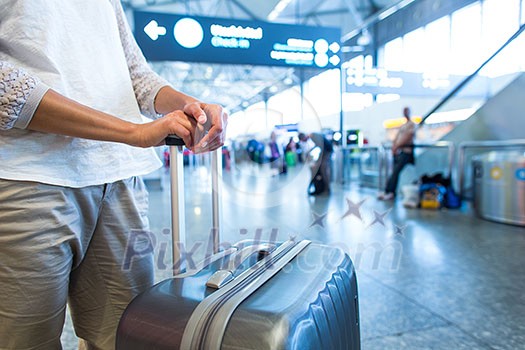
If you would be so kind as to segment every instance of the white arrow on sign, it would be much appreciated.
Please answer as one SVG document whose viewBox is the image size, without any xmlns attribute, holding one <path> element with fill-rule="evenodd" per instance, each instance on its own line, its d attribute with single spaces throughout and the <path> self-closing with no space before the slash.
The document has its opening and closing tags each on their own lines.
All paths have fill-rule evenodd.
<svg viewBox="0 0 525 350">
<path fill-rule="evenodd" d="M 158 25 L 158 24 L 155 20 L 151 20 L 144 28 L 144 32 L 154 41 L 158 39 L 158 37 L 166 34 L 166 28 Z"/>
</svg>

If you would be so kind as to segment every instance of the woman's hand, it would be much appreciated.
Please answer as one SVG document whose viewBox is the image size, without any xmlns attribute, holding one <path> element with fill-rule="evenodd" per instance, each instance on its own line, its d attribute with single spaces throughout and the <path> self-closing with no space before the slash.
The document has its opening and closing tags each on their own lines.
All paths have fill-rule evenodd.
<svg viewBox="0 0 525 350">
<path fill-rule="evenodd" d="M 204 103 L 199 101 L 192 97 L 178 91 L 169 86 L 166 86 L 160 89 L 155 99 L 155 110 L 160 114 L 169 113 L 175 110 L 181 110 L 188 116 L 192 117 L 197 123 L 195 130 L 192 130 L 192 146 L 194 153 L 200 153 L 217 149 L 223 146 L 225 138 L 228 114 L 220 105 Z"/>
<path fill-rule="evenodd" d="M 166 136 L 175 134 L 181 138 L 186 146 L 193 151 L 196 137 L 198 141 L 199 134 L 198 130 L 202 128 L 193 117 L 188 115 L 182 111 L 178 110 L 167 114 L 164 116 L 154 121 L 148 123 L 136 125 L 133 133 L 130 139 L 131 140 L 130 144 L 139 147 L 146 147 L 159 146 L 165 144 Z"/>
<path fill-rule="evenodd" d="M 220 105 L 214 104 L 210 104 L 199 102 L 193 102 L 184 106 L 183 111 L 188 115 L 193 116 L 195 120 L 199 122 L 193 137 L 194 147 L 194 152 L 199 153 L 216 150 L 224 145 L 228 115 Z"/>
<path fill-rule="evenodd" d="M 133 145 L 141 147 L 147 147 L 163 145 L 167 136 L 174 134 L 182 138 L 186 146 L 195 153 L 201 153 L 218 149 L 224 145 L 227 121 L 228 115 L 220 105 L 195 102 L 185 105 L 183 111 L 178 110 L 167 114 L 163 117 L 149 123 L 137 125 L 132 140 Z"/>
</svg>

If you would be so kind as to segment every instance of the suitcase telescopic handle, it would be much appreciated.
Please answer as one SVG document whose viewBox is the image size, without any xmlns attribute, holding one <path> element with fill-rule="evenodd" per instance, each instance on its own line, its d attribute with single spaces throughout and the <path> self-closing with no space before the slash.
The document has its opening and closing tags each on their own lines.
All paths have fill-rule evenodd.
<svg viewBox="0 0 525 350">
<path fill-rule="evenodd" d="M 170 145 L 170 171 L 171 193 L 171 216 L 172 236 L 173 258 L 173 271 L 174 275 L 180 274 L 182 267 L 180 263 L 182 255 L 181 249 L 185 249 L 185 221 L 184 198 L 184 179 L 182 147 L 184 143 L 182 139 L 175 135 L 170 135 L 165 140 L 166 145 Z M 220 148 L 211 153 L 212 206 L 212 228 L 213 254 L 219 253 L 220 231 L 220 192 L 219 179 L 222 168 L 222 153 Z"/>
</svg>

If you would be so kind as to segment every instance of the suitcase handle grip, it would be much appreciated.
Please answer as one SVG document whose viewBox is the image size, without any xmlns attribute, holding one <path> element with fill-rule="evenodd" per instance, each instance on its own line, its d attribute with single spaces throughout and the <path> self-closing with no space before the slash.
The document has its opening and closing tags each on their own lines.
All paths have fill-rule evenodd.
<svg viewBox="0 0 525 350">
<path fill-rule="evenodd" d="M 168 135 L 165 139 L 165 144 L 169 146 L 184 146 L 185 144 L 183 140 L 183 139 L 176 135 Z"/>
<path fill-rule="evenodd" d="M 235 277 L 235 271 L 248 259 L 255 253 L 259 253 L 258 259 L 263 258 L 267 255 L 267 252 L 275 248 L 275 244 L 265 243 L 253 245 L 241 249 L 230 256 L 228 264 L 226 267 L 217 271 L 210 277 L 206 283 L 206 286 L 215 289 L 219 289 L 236 278 Z"/>
</svg>

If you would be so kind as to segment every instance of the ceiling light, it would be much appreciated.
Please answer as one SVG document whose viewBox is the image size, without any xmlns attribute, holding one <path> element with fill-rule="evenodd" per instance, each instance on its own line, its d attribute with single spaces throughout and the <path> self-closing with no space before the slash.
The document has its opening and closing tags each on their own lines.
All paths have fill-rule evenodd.
<svg viewBox="0 0 525 350">
<path fill-rule="evenodd" d="M 271 21 L 276 19 L 280 14 L 289 4 L 292 0 L 280 0 L 272 11 L 268 16 L 267 19 Z"/>
</svg>

